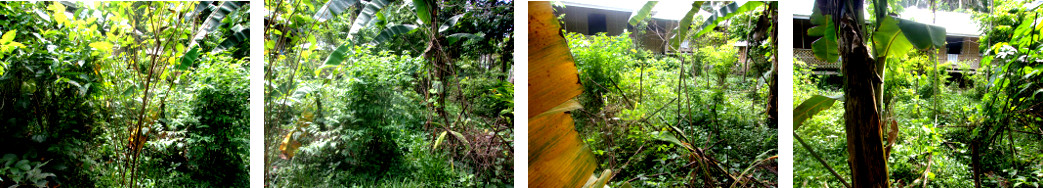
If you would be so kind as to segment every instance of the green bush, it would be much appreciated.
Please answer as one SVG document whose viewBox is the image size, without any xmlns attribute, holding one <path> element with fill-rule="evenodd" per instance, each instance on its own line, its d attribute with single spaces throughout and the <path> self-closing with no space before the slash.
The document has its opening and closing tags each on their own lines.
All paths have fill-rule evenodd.
<svg viewBox="0 0 1043 188">
<path fill-rule="evenodd" d="M 188 136 L 186 145 L 190 146 L 187 155 L 190 173 L 193 179 L 208 181 L 210 186 L 235 187 L 248 185 L 248 160 L 249 104 L 248 73 L 246 68 L 237 63 L 226 63 L 214 62 L 214 64 L 205 64 L 197 70 L 199 83 L 189 90 L 195 90 L 195 99 L 192 103 L 192 115 L 196 118 L 196 122 L 188 127 Z"/>
</svg>

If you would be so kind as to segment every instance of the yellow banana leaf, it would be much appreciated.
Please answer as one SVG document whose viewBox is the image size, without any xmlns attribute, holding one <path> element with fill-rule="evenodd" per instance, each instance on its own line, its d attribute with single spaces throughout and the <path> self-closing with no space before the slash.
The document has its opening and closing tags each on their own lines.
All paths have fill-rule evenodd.
<svg viewBox="0 0 1043 188">
<path fill-rule="evenodd" d="M 565 40 L 560 33 L 561 29 L 548 2 L 529 2 L 529 98 L 529 162 L 529 186 L 534 187 L 582 187 L 593 174 L 597 164 L 592 152 L 583 144 L 574 128 L 574 122 L 570 115 L 565 112 L 580 108 L 579 104 L 571 99 L 582 93 L 577 70 Z"/>
<path fill-rule="evenodd" d="M 279 148 L 281 152 L 280 158 L 288 160 L 293 158 L 296 152 L 301 145 L 301 143 L 295 139 L 293 139 L 293 135 L 297 132 L 298 129 L 294 129 L 289 133 L 285 136 Z"/>
</svg>

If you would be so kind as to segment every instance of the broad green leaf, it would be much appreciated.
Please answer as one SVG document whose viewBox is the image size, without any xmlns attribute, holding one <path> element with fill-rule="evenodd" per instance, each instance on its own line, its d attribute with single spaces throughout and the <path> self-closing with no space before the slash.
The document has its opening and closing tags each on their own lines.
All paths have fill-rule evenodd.
<svg viewBox="0 0 1043 188">
<path fill-rule="evenodd" d="M 17 34 L 17 30 L 12 30 L 5 32 L 0 39 L 0 44 L 5 44 L 8 42 L 12 42 L 15 38 Z"/>
<path fill-rule="evenodd" d="M 461 39 L 465 39 L 464 41 L 472 39 L 475 39 L 482 38 L 478 35 L 477 35 L 469 33 L 456 33 L 451 35 L 447 36 L 447 41 L 448 41 L 450 45 L 452 45 L 459 41 L 461 41 Z"/>
<path fill-rule="evenodd" d="M 448 30 L 448 29 L 456 26 L 460 18 L 461 18 L 466 14 L 460 14 L 455 16 L 454 16 L 449 19 L 444 23 L 439 26 L 439 32 L 444 32 Z"/>
<path fill-rule="evenodd" d="M 629 20 L 629 24 L 632 26 L 636 26 L 639 22 L 643 20 L 650 15 L 651 11 L 656 5 L 659 1 L 648 1 L 644 6 L 643 4 L 642 8 L 632 14 Z"/>
<path fill-rule="evenodd" d="M 89 43 L 88 47 L 89 46 L 95 48 L 99 50 L 106 51 L 112 51 L 113 45 L 112 43 L 101 41 L 103 42 L 95 42 Z"/>
<path fill-rule="evenodd" d="M 832 17 L 821 14 L 816 9 L 811 17 L 811 23 L 817 26 L 808 29 L 808 36 L 823 36 L 812 43 L 812 50 L 816 58 L 831 63 L 836 62 L 840 57 L 837 40 L 836 39 L 836 32 Z"/>
<path fill-rule="evenodd" d="M 729 19 L 735 15 L 744 13 L 749 12 L 764 4 L 760 1 L 748 1 L 740 6 L 734 2 L 728 4 L 722 7 L 717 10 L 708 18 L 703 23 L 696 34 L 694 34 L 694 37 L 698 37 L 713 30 L 720 22 L 725 21 Z"/>
<path fill-rule="evenodd" d="M 873 34 L 873 39 L 874 54 L 879 58 L 901 58 L 907 55 L 909 50 L 913 47 L 912 45 L 902 32 L 898 25 L 898 21 L 890 16 L 888 16 L 881 20 L 880 27 Z"/>
<path fill-rule="evenodd" d="M 414 11 L 416 15 L 421 22 L 421 24 L 430 24 L 431 22 L 431 14 L 429 5 L 427 1 L 425 0 L 415 0 L 411 1 L 413 2 Z"/>
<path fill-rule="evenodd" d="M 31 169 L 30 161 L 26 160 L 23 159 L 23 160 L 18 161 L 15 165 L 16 168 L 19 169 L 23 171 L 27 171 Z"/>
<path fill-rule="evenodd" d="M 349 41 L 348 43 L 343 44 L 336 49 L 332 52 L 331 53 L 324 62 L 324 65 L 339 65 L 347 57 L 347 53 L 349 53 L 353 46 L 352 46 Z"/>
<path fill-rule="evenodd" d="M 816 114 L 821 111 L 827 109 L 833 105 L 837 101 L 843 101 L 843 96 L 834 96 L 830 97 L 819 95 L 815 95 L 810 98 L 806 100 L 796 107 L 793 112 L 794 114 L 794 119 L 793 130 L 798 130 L 802 123 Z"/>
<path fill-rule="evenodd" d="M 575 125 L 568 110 L 580 107 L 578 103 L 570 100 L 583 92 L 578 77 L 578 72 L 565 39 L 561 35 L 561 28 L 549 2 L 534 2 L 529 2 L 529 69 L 529 127 L 528 168 L 529 180 L 528 184 L 532 187 L 579 187 L 583 185 L 598 165 L 593 154 L 580 139 L 579 134 L 574 129 Z"/>
<path fill-rule="evenodd" d="M 434 144 L 433 149 L 437 149 L 439 145 L 443 142 L 446 135 L 447 135 L 447 131 L 443 131 L 437 138 Z"/>
<path fill-rule="evenodd" d="M 9 42 L 7 45 L 7 46 L 16 47 L 23 48 L 27 46 L 24 46 L 24 44 L 17 42 Z"/>
<path fill-rule="evenodd" d="M 699 1 L 695 1 L 697 2 L 693 2 L 691 9 L 686 13 L 685 17 L 682 18 L 679 23 L 677 33 L 671 41 L 671 45 L 674 49 L 678 49 L 683 40 L 687 39 L 689 29 L 692 24 L 692 20 L 694 19 L 694 15 L 700 11 L 701 6 L 703 2 Z"/>
<path fill-rule="evenodd" d="M 313 19 L 320 23 L 333 18 L 339 15 L 344 13 L 353 6 L 359 2 L 356 0 L 330 0 L 325 4 L 321 7 L 318 10 L 313 17 Z"/>
<path fill-rule="evenodd" d="M 1039 41 L 1043 36 L 1034 33 L 1043 28 L 1043 17 L 1037 18 L 1035 14 L 1030 14 L 1021 19 L 1021 23 L 1015 29 L 1014 34 L 1011 42 L 1019 46 L 1028 46 L 1034 42 Z"/>
<path fill-rule="evenodd" d="M 51 11 L 53 20 L 60 25 L 64 25 L 68 22 L 68 18 L 65 14 L 66 7 L 59 2 L 55 0 L 47 9 Z"/>
<path fill-rule="evenodd" d="M 945 43 L 945 38 L 946 32 L 945 28 L 939 26 L 915 22 L 910 20 L 899 19 L 898 26 L 912 45 L 918 49 L 926 49 L 931 47 L 938 48 L 944 47 Z"/>
<path fill-rule="evenodd" d="M 191 49 L 182 57 L 181 62 L 177 67 L 178 70 L 182 70 L 183 71 L 188 69 L 193 66 L 194 66 L 195 62 L 199 55 L 199 48 L 198 46 Z"/>
<path fill-rule="evenodd" d="M 380 34 L 374 38 L 374 40 L 370 43 L 378 44 L 382 43 L 386 41 L 391 40 L 396 37 L 403 34 L 410 33 L 414 31 L 418 28 L 416 25 L 406 24 L 399 25 L 391 25 L 387 26 L 387 28 L 380 32 Z"/>
</svg>

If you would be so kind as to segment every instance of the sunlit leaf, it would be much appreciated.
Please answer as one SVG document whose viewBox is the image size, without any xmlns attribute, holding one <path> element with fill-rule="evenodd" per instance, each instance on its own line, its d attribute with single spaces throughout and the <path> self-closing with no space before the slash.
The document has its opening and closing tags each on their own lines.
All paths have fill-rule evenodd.
<svg viewBox="0 0 1043 188">
<path fill-rule="evenodd" d="M 12 30 L 5 32 L 0 39 L 0 44 L 5 44 L 5 43 L 13 41 L 17 34 L 17 30 Z"/>
<path fill-rule="evenodd" d="M 802 124 L 802 123 L 816 114 L 821 111 L 829 108 L 837 101 L 843 101 L 843 96 L 834 96 L 830 97 L 819 95 L 815 95 L 810 98 L 804 101 L 794 109 L 794 119 L 793 130 L 798 130 Z"/>
<path fill-rule="evenodd" d="M 529 130 L 529 169 L 529 187 L 581 187 L 591 175 L 597 166 L 593 153 L 583 144 L 574 128 L 574 123 L 571 117 L 566 111 L 580 107 L 578 103 L 570 100 L 582 92 L 577 70 L 566 42 L 560 33 L 561 29 L 549 2 L 529 2 L 529 8 L 529 73 Z"/>
<path fill-rule="evenodd" d="M 279 149 L 280 149 L 281 153 L 280 157 L 287 160 L 292 159 L 295 155 L 298 149 L 301 145 L 300 142 L 293 138 L 293 136 L 297 131 L 299 129 L 294 129 L 284 136 L 284 138 L 280 145 Z"/>
<path fill-rule="evenodd" d="M 56 23 L 60 25 L 64 25 L 68 22 L 68 18 L 65 14 L 66 7 L 59 2 L 55 0 L 47 9 L 51 11 L 52 11 L 52 17 Z"/>
<path fill-rule="evenodd" d="M 677 137 L 673 136 L 673 134 L 669 132 L 663 132 L 655 138 L 655 139 L 664 141 L 672 143 L 685 148 L 686 149 L 690 151 L 694 150 L 691 145 L 678 139 Z"/>
<path fill-rule="evenodd" d="M 898 59 L 904 57 L 913 46 L 901 31 L 901 30 L 898 26 L 898 21 L 892 17 L 889 16 L 880 21 L 880 27 L 873 34 L 873 38 L 874 53 L 878 58 L 885 57 Z"/>
<path fill-rule="evenodd" d="M 601 174 L 600 176 L 596 178 L 592 175 L 590 180 L 584 185 L 584 188 L 601 188 L 605 187 L 605 186 L 611 178 L 612 172 L 610 169 L 605 169 Z"/>
<path fill-rule="evenodd" d="M 437 138 L 433 146 L 433 149 L 437 149 L 439 145 L 443 142 L 446 135 L 447 135 L 447 131 L 443 131 Z"/>
<path fill-rule="evenodd" d="M 692 24 L 692 20 L 694 19 L 695 14 L 699 12 L 703 2 L 699 1 L 695 1 L 697 2 L 693 2 L 691 9 L 686 13 L 685 17 L 682 18 L 679 23 L 677 33 L 671 40 L 671 45 L 674 49 L 678 49 L 683 40 L 686 40 L 688 37 L 689 29 Z"/>
<path fill-rule="evenodd" d="M 89 43 L 88 47 L 89 46 L 99 50 L 106 51 L 112 51 L 113 47 L 113 44 L 108 42 L 100 41 L 102 42 L 95 42 Z"/>
<path fill-rule="evenodd" d="M 455 27 L 458 23 L 459 19 L 460 19 L 466 14 L 460 14 L 455 16 L 454 16 L 445 21 L 445 23 L 439 25 L 439 29 L 438 32 L 444 32 L 448 30 L 450 28 Z"/>
</svg>

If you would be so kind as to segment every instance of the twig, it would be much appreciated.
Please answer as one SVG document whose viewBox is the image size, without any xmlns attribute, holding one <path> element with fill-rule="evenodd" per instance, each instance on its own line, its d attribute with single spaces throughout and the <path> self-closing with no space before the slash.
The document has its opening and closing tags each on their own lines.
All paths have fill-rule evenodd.
<svg viewBox="0 0 1043 188">
<path fill-rule="evenodd" d="M 636 107 L 623 91 L 624 90 L 620 89 L 618 85 L 613 79 L 609 78 L 608 79 L 613 86 L 617 89 L 624 100 L 628 105 L 628 106 L 632 108 L 636 108 Z"/>
</svg>

